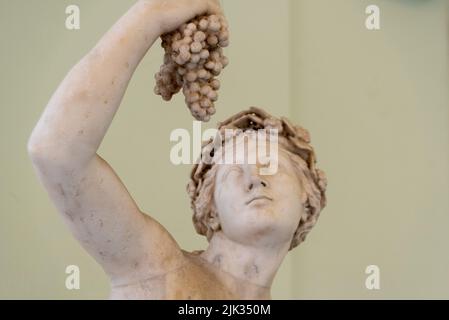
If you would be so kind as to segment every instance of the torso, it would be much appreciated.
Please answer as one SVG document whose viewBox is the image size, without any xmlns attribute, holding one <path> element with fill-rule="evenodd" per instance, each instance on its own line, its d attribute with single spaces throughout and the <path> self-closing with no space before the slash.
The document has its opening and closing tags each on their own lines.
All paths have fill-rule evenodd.
<svg viewBox="0 0 449 320">
<path fill-rule="evenodd" d="M 182 266 L 163 275 L 140 280 L 134 283 L 123 285 L 113 286 L 111 290 L 110 299 L 149 299 L 188 300 L 192 299 L 205 300 L 211 300 L 218 299 L 222 300 L 231 299 L 270 299 L 270 292 L 269 288 L 262 288 L 234 278 L 230 275 L 223 272 L 195 254 L 185 252 L 185 262 Z"/>
</svg>

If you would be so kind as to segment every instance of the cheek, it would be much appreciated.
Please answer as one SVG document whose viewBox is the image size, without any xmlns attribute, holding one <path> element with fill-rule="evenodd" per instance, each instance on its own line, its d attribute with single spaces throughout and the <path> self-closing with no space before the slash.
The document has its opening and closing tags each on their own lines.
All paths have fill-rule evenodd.
<svg viewBox="0 0 449 320">
<path fill-rule="evenodd" d="M 230 186 L 226 183 L 219 185 L 214 194 L 216 207 L 220 218 L 220 220 L 226 220 L 228 216 L 232 216 L 232 213 L 236 211 L 235 207 L 237 202 L 236 197 L 236 193 L 234 189 Z"/>
<path fill-rule="evenodd" d="M 241 178 L 236 172 L 232 172 L 227 175 L 225 179 L 221 178 L 221 177 L 217 179 L 218 183 L 216 185 L 217 189 L 215 190 L 217 191 L 215 195 L 222 205 L 228 205 L 234 204 L 239 202 L 239 198 L 241 198 L 241 189 L 242 183 Z"/>
<path fill-rule="evenodd" d="M 276 196 L 279 200 L 278 205 L 278 209 L 284 212 L 285 215 L 290 219 L 297 219 L 299 222 L 303 209 L 303 204 L 301 200 L 301 189 L 299 185 L 298 181 L 294 180 L 290 177 L 285 175 L 280 177 L 274 182 L 282 187 L 276 189 Z"/>
</svg>

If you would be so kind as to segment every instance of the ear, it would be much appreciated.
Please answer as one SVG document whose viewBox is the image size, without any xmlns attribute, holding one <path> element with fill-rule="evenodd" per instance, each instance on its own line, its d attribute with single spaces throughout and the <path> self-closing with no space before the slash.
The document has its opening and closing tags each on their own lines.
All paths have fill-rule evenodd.
<svg viewBox="0 0 449 320">
<path fill-rule="evenodd" d="M 317 217 L 313 214 L 312 209 L 312 208 L 309 203 L 309 201 L 308 200 L 304 206 L 304 209 L 303 214 L 301 219 L 302 221 L 301 229 L 307 232 L 308 233 L 314 226 L 317 220 Z"/>
<path fill-rule="evenodd" d="M 308 195 L 302 186 L 302 184 L 300 180 L 301 187 L 301 191 L 300 200 L 302 204 L 302 210 L 301 217 L 301 221 L 305 222 L 307 220 L 310 213 L 310 207 L 308 199 Z"/>
<path fill-rule="evenodd" d="M 215 232 L 220 230 L 221 228 L 217 209 L 216 208 L 215 200 L 213 197 L 210 202 L 210 210 L 208 220 L 208 227 L 207 236 L 208 240 L 210 240 Z"/>
</svg>

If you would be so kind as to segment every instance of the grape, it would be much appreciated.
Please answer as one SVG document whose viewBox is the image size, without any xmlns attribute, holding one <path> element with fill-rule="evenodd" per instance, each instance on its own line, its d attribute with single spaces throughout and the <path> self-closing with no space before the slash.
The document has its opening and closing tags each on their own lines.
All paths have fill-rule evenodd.
<svg viewBox="0 0 449 320">
<path fill-rule="evenodd" d="M 161 36 L 161 45 L 165 51 L 163 62 L 159 72 L 155 74 L 156 85 L 154 89 L 154 93 L 161 96 L 163 100 L 168 101 L 182 89 L 187 106 L 195 119 L 206 122 L 216 113 L 215 104 L 217 100 L 221 82 L 216 78 L 229 63 L 228 58 L 224 56 L 223 47 L 229 46 L 229 37 L 228 24 L 224 16 L 214 15 L 205 15 L 193 19 L 187 23 L 182 25 L 179 29 Z"/>
</svg>

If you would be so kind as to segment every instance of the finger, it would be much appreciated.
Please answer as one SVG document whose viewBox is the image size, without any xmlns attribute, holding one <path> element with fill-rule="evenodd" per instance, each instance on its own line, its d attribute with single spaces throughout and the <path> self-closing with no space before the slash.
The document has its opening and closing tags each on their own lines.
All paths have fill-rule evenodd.
<svg viewBox="0 0 449 320">
<path fill-rule="evenodd" d="M 224 13 L 219 1 L 217 0 L 209 0 L 208 3 L 208 10 L 207 10 L 209 14 L 217 14 L 224 15 Z"/>
</svg>

